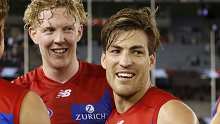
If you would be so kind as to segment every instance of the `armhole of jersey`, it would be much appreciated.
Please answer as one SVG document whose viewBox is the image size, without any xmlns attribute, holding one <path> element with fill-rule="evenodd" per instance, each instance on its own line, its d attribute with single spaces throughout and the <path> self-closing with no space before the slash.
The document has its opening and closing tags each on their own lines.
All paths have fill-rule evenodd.
<svg viewBox="0 0 220 124">
<path fill-rule="evenodd" d="M 25 96 L 29 90 L 25 89 L 24 91 L 23 87 L 18 93 L 17 95 L 17 99 L 15 99 L 14 104 L 13 102 L 14 106 L 13 110 L 14 108 L 14 114 L 15 112 L 14 117 L 14 122 L 15 120 L 14 124 L 19 124 L 20 110 L 22 102 Z"/>
<path fill-rule="evenodd" d="M 219 105 L 219 98 L 216 102 L 213 112 L 213 117 L 216 113 Z"/>
<path fill-rule="evenodd" d="M 158 106 L 155 111 L 153 118 L 153 122 L 150 124 L 157 124 L 157 120 L 158 118 L 159 112 L 162 106 L 166 103 L 171 100 L 177 100 L 183 102 L 177 98 L 173 97 L 169 97 L 165 99 L 158 105 Z"/>
</svg>

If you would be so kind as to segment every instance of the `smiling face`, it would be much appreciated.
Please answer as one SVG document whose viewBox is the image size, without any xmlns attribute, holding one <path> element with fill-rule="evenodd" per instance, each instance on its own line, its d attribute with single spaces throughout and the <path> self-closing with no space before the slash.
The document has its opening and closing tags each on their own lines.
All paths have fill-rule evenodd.
<svg viewBox="0 0 220 124">
<path fill-rule="evenodd" d="M 155 54 L 149 55 L 148 46 L 148 38 L 143 31 L 139 30 L 134 30 L 130 31 L 124 31 L 117 36 L 117 37 L 106 52 L 103 52 L 101 61 L 102 65 L 106 70 L 107 78 L 108 82 L 116 95 L 124 97 L 131 96 L 137 94 L 142 95 L 146 92 L 151 85 L 150 76 L 150 70 L 154 67 L 155 63 Z"/>
<path fill-rule="evenodd" d="M 77 62 L 76 54 L 77 42 L 81 39 L 83 27 L 79 22 L 73 15 L 69 15 L 67 10 L 63 7 L 62 7 L 50 10 L 45 10 L 41 12 L 40 17 L 42 19 L 42 23 L 39 26 L 35 27 L 30 27 L 29 29 L 29 33 L 34 43 L 39 45 L 40 49 L 42 55 L 43 65 L 47 67 L 58 68 L 56 69 L 68 67 L 71 64 L 73 64 Z"/>
</svg>

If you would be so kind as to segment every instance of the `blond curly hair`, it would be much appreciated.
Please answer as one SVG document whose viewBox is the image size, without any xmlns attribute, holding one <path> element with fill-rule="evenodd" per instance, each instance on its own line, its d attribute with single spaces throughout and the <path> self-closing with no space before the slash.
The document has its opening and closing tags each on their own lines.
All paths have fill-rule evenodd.
<svg viewBox="0 0 220 124">
<path fill-rule="evenodd" d="M 3 26 L 4 24 L 4 22 L 8 14 L 9 8 L 7 1 L 8 0 L 1 0 L 0 3 L 0 26 Z"/>
<path fill-rule="evenodd" d="M 101 41 L 105 52 L 108 49 L 114 41 L 117 36 L 123 31 L 127 31 L 138 30 L 136 29 L 142 30 L 148 37 L 148 41 L 149 39 L 148 45 L 149 55 L 153 54 L 154 52 L 162 46 L 160 39 L 160 37 L 156 24 L 154 17 L 155 17 L 155 14 L 158 9 L 158 8 L 153 12 L 150 11 L 152 10 L 148 7 L 146 7 L 144 8 L 139 10 L 135 10 L 128 8 L 123 9 L 112 16 L 111 17 L 104 25 L 101 32 Z"/>
<path fill-rule="evenodd" d="M 29 26 L 37 27 L 38 26 L 42 23 L 42 19 L 40 19 L 40 13 L 45 10 L 51 10 L 60 7 L 66 7 L 68 14 L 69 14 L 73 16 L 77 15 L 77 19 L 78 17 L 81 24 L 86 24 L 87 19 L 88 15 L 87 14 L 84 10 L 84 8 L 82 2 L 79 0 L 32 0 L 31 4 L 28 5 L 26 10 L 25 11 L 23 21 L 24 19 L 25 25 L 24 27 Z"/>
</svg>

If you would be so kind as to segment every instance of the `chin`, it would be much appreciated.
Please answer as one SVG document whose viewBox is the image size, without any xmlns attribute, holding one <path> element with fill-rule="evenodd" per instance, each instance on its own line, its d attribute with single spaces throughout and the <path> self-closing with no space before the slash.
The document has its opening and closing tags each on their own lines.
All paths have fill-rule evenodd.
<svg viewBox="0 0 220 124">
<path fill-rule="evenodd" d="M 125 88 L 121 90 L 116 91 L 118 90 L 115 91 L 115 92 L 118 96 L 123 97 L 128 97 L 134 95 L 134 93 L 129 90 L 126 89 L 128 88 Z"/>
<path fill-rule="evenodd" d="M 63 63 L 54 63 L 52 67 L 56 69 L 61 69 L 67 67 L 67 65 Z"/>
</svg>

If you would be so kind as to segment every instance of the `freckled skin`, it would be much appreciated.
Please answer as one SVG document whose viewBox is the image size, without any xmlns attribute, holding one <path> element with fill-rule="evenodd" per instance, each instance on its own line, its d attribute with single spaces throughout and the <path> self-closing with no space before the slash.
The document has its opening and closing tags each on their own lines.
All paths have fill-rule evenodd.
<svg viewBox="0 0 220 124">
<path fill-rule="evenodd" d="M 78 71 L 79 65 L 76 54 L 77 43 L 79 42 L 82 36 L 83 31 L 83 27 L 79 22 L 78 18 L 72 15 L 68 15 L 67 12 L 68 13 L 65 7 L 58 7 L 60 8 L 52 9 L 52 12 L 56 12 L 56 14 L 51 17 L 51 10 L 46 10 L 42 11 L 40 15 L 43 20 L 41 25 L 38 27 L 30 27 L 29 29 L 29 33 L 34 43 L 39 45 L 40 51 L 42 55 L 43 67 L 44 72 L 47 77 L 56 81 L 63 83 L 67 81 L 69 79 Z M 64 51 L 61 53 L 56 53 L 57 50 L 61 51 L 62 50 Z"/>
</svg>

